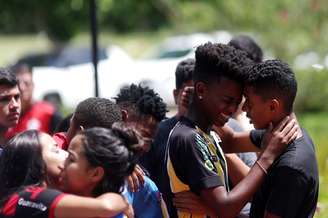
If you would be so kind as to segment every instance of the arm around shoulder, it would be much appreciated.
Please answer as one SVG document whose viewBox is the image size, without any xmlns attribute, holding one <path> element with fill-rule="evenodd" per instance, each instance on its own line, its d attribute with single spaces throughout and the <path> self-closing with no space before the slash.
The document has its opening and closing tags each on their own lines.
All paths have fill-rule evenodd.
<svg viewBox="0 0 328 218">
<path fill-rule="evenodd" d="M 107 193 L 95 198 L 83 197 L 72 195 L 66 195 L 61 198 L 56 206 L 55 211 L 55 218 L 79 217 L 111 217 L 123 212 L 127 211 L 129 209 L 129 205 L 125 199 L 125 198 L 118 194 L 112 193 Z M 133 214 L 129 213 L 127 217 L 133 217 Z"/>
<path fill-rule="evenodd" d="M 250 131 L 240 132 L 236 132 L 231 128 L 226 125 L 222 127 L 213 126 L 213 130 L 219 135 L 222 141 L 222 142 L 221 146 L 225 153 L 230 153 L 251 152 L 257 152 L 261 150 L 253 144 L 250 136 L 251 132 Z"/>
</svg>

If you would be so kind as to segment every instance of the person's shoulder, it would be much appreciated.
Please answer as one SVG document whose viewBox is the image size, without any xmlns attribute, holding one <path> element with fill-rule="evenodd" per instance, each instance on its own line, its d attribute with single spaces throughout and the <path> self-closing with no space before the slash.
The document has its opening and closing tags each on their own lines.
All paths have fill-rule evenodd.
<svg viewBox="0 0 328 218">
<path fill-rule="evenodd" d="M 145 180 L 144 185 L 140 187 L 138 191 L 134 193 L 134 201 L 139 201 L 139 199 L 143 199 L 143 200 L 139 202 L 135 202 L 135 203 L 139 203 L 147 201 L 147 202 L 152 201 L 157 202 L 160 200 L 161 194 L 158 188 L 154 182 L 147 176 L 144 177 Z"/>
<path fill-rule="evenodd" d="M 183 133 L 189 134 L 192 133 L 196 133 L 196 127 L 194 123 L 190 120 L 188 118 L 182 117 L 184 118 L 180 118 L 175 125 L 173 131 L 175 134 L 180 133 L 180 134 Z"/>
<path fill-rule="evenodd" d="M 196 137 L 198 133 L 197 132 L 194 126 L 189 122 L 185 120 L 180 120 L 174 127 L 172 130 L 171 135 L 171 139 L 169 140 L 187 141 L 188 141 Z"/>
<path fill-rule="evenodd" d="M 32 193 L 32 195 L 36 197 L 36 196 L 47 195 L 51 195 L 49 194 L 56 196 L 54 195 L 59 195 L 64 193 L 56 189 L 49 188 L 37 186 L 30 186 L 28 187 L 27 187 L 20 192 L 27 192 Z"/>
<path fill-rule="evenodd" d="M 295 140 L 289 145 L 284 153 L 279 157 L 274 165 L 274 168 L 284 168 L 297 171 L 303 174 L 307 177 L 311 177 L 314 178 L 318 176 L 318 171 L 315 150 L 312 141 L 306 132 L 307 131 L 303 131 L 303 136 Z"/>
<path fill-rule="evenodd" d="M 168 118 L 162 121 L 158 124 L 158 130 L 161 131 L 169 129 L 171 129 L 175 126 L 178 121 L 179 120 L 175 117 L 170 117 L 172 118 Z"/>
<path fill-rule="evenodd" d="M 158 191 L 158 187 L 156 185 L 148 176 L 144 176 L 144 180 L 145 180 L 144 184 L 144 188 L 152 191 L 156 191 L 156 192 Z"/>
</svg>

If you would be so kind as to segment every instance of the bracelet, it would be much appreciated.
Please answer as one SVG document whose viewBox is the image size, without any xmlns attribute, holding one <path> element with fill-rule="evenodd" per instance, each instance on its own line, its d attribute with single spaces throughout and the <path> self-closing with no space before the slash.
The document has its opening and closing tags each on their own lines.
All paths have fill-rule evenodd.
<svg viewBox="0 0 328 218">
<path fill-rule="evenodd" d="M 258 165 L 265 174 L 266 176 L 268 174 L 267 170 L 261 165 L 259 161 L 254 162 Z"/>
</svg>

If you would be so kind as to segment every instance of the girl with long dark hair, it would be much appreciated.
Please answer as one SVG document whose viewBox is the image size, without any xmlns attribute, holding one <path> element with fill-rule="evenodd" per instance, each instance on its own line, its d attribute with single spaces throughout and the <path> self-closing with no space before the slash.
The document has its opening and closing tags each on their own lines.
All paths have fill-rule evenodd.
<svg viewBox="0 0 328 218">
<path fill-rule="evenodd" d="M 85 142 L 89 142 L 92 147 L 88 152 L 92 153 L 99 148 L 103 153 L 102 159 L 108 161 L 113 170 L 108 174 L 112 176 L 112 179 L 100 184 L 93 189 L 93 194 L 88 197 L 80 197 L 76 195 L 66 194 L 51 188 L 57 188 L 61 182 L 61 176 L 67 154 L 58 148 L 53 140 L 49 135 L 32 130 L 21 133 L 16 136 L 6 145 L 0 158 L 0 217 L 111 217 L 123 212 L 132 218 L 133 213 L 126 201 L 121 195 L 114 193 L 99 194 L 107 192 L 119 192 L 126 176 L 131 173 L 135 165 L 136 158 L 133 143 L 138 141 L 133 134 L 127 135 L 119 127 L 114 130 L 109 130 L 101 128 L 95 128 L 83 132 Z M 117 159 L 124 161 L 124 164 L 118 164 Z M 87 178 L 81 178 L 81 182 L 88 181 Z M 106 149 L 112 149 L 113 153 L 109 152 L 106 153 Z M 74 189 L 68 191 L 74 194 Z M 109 145 L 105 149 L 104 144 Z M 102 171 L 97 168 L 97 172 Z M 97 195 L 97 199 L 92 197 Z M 93 183 L 89 183 L 92 187 Z"/>
</svg>

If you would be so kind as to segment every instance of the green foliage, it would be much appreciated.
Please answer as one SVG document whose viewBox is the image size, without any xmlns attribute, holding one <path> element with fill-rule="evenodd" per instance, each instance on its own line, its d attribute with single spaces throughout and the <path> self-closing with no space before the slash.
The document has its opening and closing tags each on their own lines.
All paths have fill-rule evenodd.
<svg viewBox="0 0 328 218">
<path fill-rule="evenodd" d="M 217 16 L 217 9 L 213 7 L 206 1 L 188 1 L 179 3 L 179 7 L 177 10 L 179 11 L 178 16 L 178 20 L 173 23 L 174 28 L 178 31 L 187 32 L 194 32 L 196 28 L 199 31 L 207 31 L 215 29 L 218 23 Z M 206 11 L 206 13 L 203 12 Z"/>
<path fill-rule="evenodd" d="M 328 88 L 327 84 L 328 78 L 328 70 L 319 70 L 311 69 L 313 70 L 301 71 L 296 71 L 296 75 L 298 83 L 298 91 L 295 106 L 296 111 L 303 112 L 309 112 L 328 111 Z"/>
<path fill-rule="evenodd" d="M 77 30 L 81 30 L 82 26 L 88 22 L 88 9 L 86 4 L 81 0 L 44 0 L 40 1 L 36 0 L 23 1 L 19 0 L 12 0 L 8 1 L 4 0 L 0 0 L 0 17 L 6 19 L 0 19 L 1 32 L 6 33 L 32 33 L 45 30 L 49 38 L 55 41 L 64 42 L 69 40 L 75 34 Z"/>
<path fill-rule="evenodd" d="M 201 1 L 191 0 L 97 0 L 99 23 L 102 31 L 130 32 L 135 31 L 143 32 L 155 31 L 168 28 L 179 33 L 219 30 L 223 29 L 234 32 L 250 32 L 258 35 L 264 48 L 271 48 L 269 52 L 275 56 L 288 61 L 294 58 L 296 54 L 302 53 L 313 49 L 323 55 L 327 52 L 323 44 L 328 44 L 328 1 L 324 0 L 301 0 L 297 1 L 289 0 L 264 1 L 252 0 L 247 1 L 241 0 L 224 1 L 220 0 L 205 0 Z M 89 22 L 88 13 L 89 1 L 83 0 L 30 0 L 26 1 L 16 0 L 0 0 L 0 33 L 34 33 L 40 31 L 46 31 L 53 41 L 68 41 L 77 31 L 84 31 L 89 29 Z"/>
<path fill-rule="evenodd" d="M 107 13 L 103 17 L 100 23 L 104 26 L 110 27 L 118 31 L 123 32 L 134 31 L 139 30 L 155 30 L 159 28 L 169 24 L 171 20 L 175 17 L 174 11 L 172 9 L 173 5 L 173 1 L 155 0 L 140 0 L 136 1 L 126 0 L 121 0 L 119 1 L 113 1 L 107 5 L 111 8 L 107 8 Z"/>
</svg>

